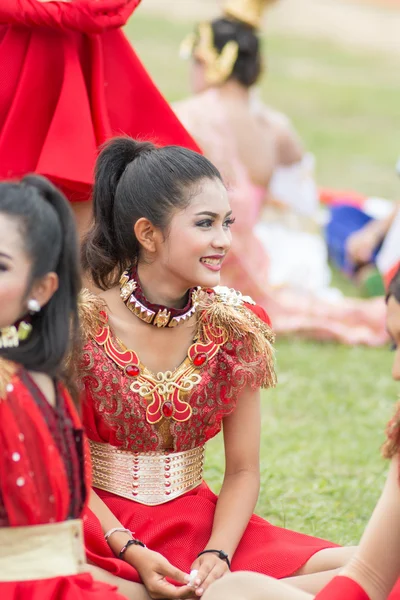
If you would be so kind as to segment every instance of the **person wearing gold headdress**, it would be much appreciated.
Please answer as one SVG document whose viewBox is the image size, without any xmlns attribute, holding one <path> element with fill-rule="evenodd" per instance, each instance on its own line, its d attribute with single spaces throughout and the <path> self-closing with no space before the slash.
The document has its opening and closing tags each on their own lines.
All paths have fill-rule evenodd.
<svg viewBox="0 0 400 600">
<path fill-rule="evenodd" d="M 230 193 L 230 201 L 237 219 L 233 232 L 233 247 L 223 271 L 223 283 L 251 295 L 268 311 L 278 334 L 296 333 L 314 339 L 327 339 L 349 344 L 380 345 L 386 341 L 384 301 L 380 299 L 369 301 L 343 298 L 339 291 L 328 288 L 330 275 L 325 244 L 320 236 L 308 230 L 315 227 L 314 215 L 318 206 L 318 195 L 312 175 L 312 157 L 304 153 L 300 140 L 285 116 L 263 104 L 252 91 L 262 72 L 262 60 L 258 30 L 261 25 L 263 12 L 274 0 L 225 0 L 222 17 L 202 24 L 182 44 L 183 54 L 191 57 L 191 80 L 195 95 L 174 105 L 175 112 L 207 156 L 221 170 Z M 258 223 L 264 210 L 270 215 L 275 210 L 275 222 Z"/>
</svg>

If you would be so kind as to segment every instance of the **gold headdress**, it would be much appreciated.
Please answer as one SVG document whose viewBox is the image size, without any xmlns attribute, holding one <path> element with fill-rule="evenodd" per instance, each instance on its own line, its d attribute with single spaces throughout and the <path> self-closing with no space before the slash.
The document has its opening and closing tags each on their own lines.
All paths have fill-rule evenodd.
<svg viewBox="0 0 400 600">
<path fill-rule="evenodd" d="M 261 28 L 263 14 L 268 5 L 272 4 L 276 0 L 226 0 L 223 5 L 223 11 L 224 15 L 242 22 L 256 29 Z"/>
<path fill-rule="evenodd" d="M 234 67 L 239 53 L 239 47 L 236 41 L 230 41 L 224 46 L 220 52 L 214 47 L 214 40 L 212 27 L 210 23 L 204 22 L 199 25 L 196 32 L 188 35 L 183 41 L 180 48 L 180 56 L 186 59 L 193 56 L 203 62 L 206 68 L 205 73 L 207 81 L 210 85 L 217 85 L 227 80 L 232 73 Z M 226 0 L 223 5 L 223 14 L 227 17 L 244 23 L 254 28 L 259 28 L 261 24 L 263 12 L 266 7 L 277 0 Z"/>
</svg>

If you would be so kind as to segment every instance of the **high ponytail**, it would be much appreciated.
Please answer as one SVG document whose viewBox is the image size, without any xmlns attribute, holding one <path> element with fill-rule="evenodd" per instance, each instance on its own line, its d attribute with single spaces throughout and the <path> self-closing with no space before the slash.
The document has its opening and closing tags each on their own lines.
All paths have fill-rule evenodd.
<svg viewBox="0 0 400 600">
<path fill-rule="evenodd" d="M 115 198 L 120 180 L 128 165 L 142 154 L 154 150 L 155 146 L 148 142 L 137 142 L 130 138 L 117 138 L 112 142 L 104 145 L 96 164 L 95 173 L 95 183 L 93 191 L 94 225 L 85 238 L 82 248 L 81 258 L 83 269 L 91 273 L 95 285 L 102 289 L 106 289 L 108 280 L 120 262 L 121 250 L 118 243 L 118 236 L 116 235 L 114 214 Z"/>
<path fill-rule="evenodd" d="M 170 146 L 159 148 L 149 142 L 139 142 L 127 137 L 115 138 L 104 145 L 96 163 L 94 188 L 93 192 L 94 222 L 83 243 L 81 256 L 83 268 L 89 275 L 96 286 L 104 290 L 116 285 L 123 271 L 131 264 L 139 260 L 141 250 L 140 245 L 134 234 L 134 225 L 139 218 L 146 218 L 162 230 L 166 229 L 173 210 L 185 208 L 190 200 L 187 188 L 205 179 L 222 179 L 219 171 L 203 156 L 190 150 L 175 146 Z"/>
<path fill-rule="evenodd" d="M 31 275 L 26 291 L 26 299 L 28 301 L 32 284 L 51 271 L 58 275 L 58 289 L 41 311 L 32 317 L 32 332 L 29 338 L 17 347 L 1 350 L 1 355 L 22 365 L 29 370 L 42 372 L 52 376 L 62 376 L 64 360 L 72 344 L 78 343 L 78 333 L 77 298 L 81 285 L 78 261 L 78 243 L 73 214 L 66 199 L 48 180 L 40 176 L 28 175 L 19 183 L 0 183 L 0 213 L 20 222 L 25 251 L 32 261 Z"/>
</svg>

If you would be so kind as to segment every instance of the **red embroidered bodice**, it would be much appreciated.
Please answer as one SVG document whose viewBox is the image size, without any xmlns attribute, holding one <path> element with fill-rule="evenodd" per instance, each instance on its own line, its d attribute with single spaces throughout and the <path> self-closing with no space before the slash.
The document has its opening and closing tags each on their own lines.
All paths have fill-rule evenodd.
<svg viewBox="0 0 400 600">
<path fill-rule="evenodd" d="M 270 352 L 255 351 L 246 332 L 241 335 L 227 327 L 205 327 L 202 337 L 188 349 L 187 358 L 175 371 L 155 374 L 148 370 L 134 351 L 124 349 L 118 341 L 109 327 L 106 313 L 101 311 L 102 323 L 95 335 L 90 336 L 84 348 L 80 371 L 80 377 L 85 391 L 83 406 L 83 421 L 88 437 L 94 441 L 106 443 L 136 452 L 142 452 L 166 449 L 178 452 L 194 448 L 204 444 L 221 430 L 222 420 L 234 410 L 241 391 L 247 385 L 254 389 L 272 383 L 273 371 Z M 256 331 L 259 338 L 268 346 L 269 321 L 265 312 L 259 307 L 241 303 L 240 316 L 243 322 Z"/>
<path fill-rule="evenodd" d="M 0 358 L 0 527 L 34 525 L 43 524 L 79 518 L 87 498 L 84 462 L 84 437 L 81 423 L 71 399 L 61 383 L 57 383 L 57 402 L 55 407 L 51 407 L 33 380 L 23 368 Z"/>
</svg>

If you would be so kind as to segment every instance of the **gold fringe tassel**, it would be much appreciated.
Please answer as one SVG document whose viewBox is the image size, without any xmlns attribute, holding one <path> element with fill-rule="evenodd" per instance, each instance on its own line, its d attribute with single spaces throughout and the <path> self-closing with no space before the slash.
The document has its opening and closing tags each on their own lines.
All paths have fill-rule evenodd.
<svg viewBox="0 0 400 600">
<path fill-rule="evenodd" d="M 211 295 L 203 294 L 198 298 L 199 308 L 198 315 L 197 334 L 198 340 L 205 341 L 210 335 L 216 339 L 222 334 L 225 340 L 245 340 L 248 346 L 249 356 L 249 362 L 262 358 L 264 369 L 264 376 L 262 382 L 262 388 L 274 387 L 277 381 L 276 376 L 273 344 L 275 337 L 270 327 L 260 319 L 248 308 L 236 299 L 235 303 L 230 304 L 217 294 Z"/>
<path fill-rule="evenodd" d="M 84 344 L 91 338 L 96 336 L 101 328 L 105 324 L 105 320 L 100 313 L 106 309 L 106 305 L 105 301 L 85 288 L 80 292 L 78 304 L 80 325 L 83 333 L 83 342 Z"/>
</svg>

